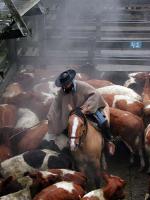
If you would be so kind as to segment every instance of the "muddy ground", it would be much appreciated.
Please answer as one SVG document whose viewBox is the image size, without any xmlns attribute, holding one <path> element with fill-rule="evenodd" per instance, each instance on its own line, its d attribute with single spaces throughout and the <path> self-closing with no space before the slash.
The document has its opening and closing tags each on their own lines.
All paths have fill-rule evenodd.
<svg viewBox="0 0 150 200">
<path fill-rule="evenodd" d="M 127 184 L 126 185 L 125 191 L 126 195 L 126 200 L 144 200 L 145 196 L 145 194 L 148 190 L 149 175 L 146 172 L 146 170 L 142 172 L 139 172 L 140 165 L 139 163 L 139 159 L 135 157 L 135 161 L 134 165 L 131 166 L 129 160 L 130 155 L 128 151 L 122 143 L 119 143 L 117 147 L 115 156 L 107 156 L 108 170 L 111 174 L 119 176 L 125 180 Z"/>
</svg>

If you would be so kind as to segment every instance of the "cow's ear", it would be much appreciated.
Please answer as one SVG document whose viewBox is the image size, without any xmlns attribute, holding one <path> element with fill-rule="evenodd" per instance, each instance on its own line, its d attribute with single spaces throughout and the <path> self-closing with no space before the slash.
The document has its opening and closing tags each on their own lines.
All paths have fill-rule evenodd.
<svg viewBox="0 0 150 200">
<path fill-rule="evenodd" d="M 68 108 L 70 112 L 73 110 L 72 106 L 70 105 L 72 104 L 68 104 Z"/>
</svg>

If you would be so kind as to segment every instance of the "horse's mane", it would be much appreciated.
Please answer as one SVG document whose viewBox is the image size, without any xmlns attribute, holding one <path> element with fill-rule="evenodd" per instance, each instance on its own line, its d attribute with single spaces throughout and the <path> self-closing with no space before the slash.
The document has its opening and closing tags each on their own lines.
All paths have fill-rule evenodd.
<svg viewBox="0 0 150 200">
<path fill-rule="evenodd" d="M 88 126 L 87 125 L 87 119 L 85 115 L 86 114 L 83 114 L 80 107 L 77 107 L 71 111 L 69 115 L 70 117 L 73 113 L 74 114 L 83 119 L 84 123 L 87 129 Z"/>
</svg>

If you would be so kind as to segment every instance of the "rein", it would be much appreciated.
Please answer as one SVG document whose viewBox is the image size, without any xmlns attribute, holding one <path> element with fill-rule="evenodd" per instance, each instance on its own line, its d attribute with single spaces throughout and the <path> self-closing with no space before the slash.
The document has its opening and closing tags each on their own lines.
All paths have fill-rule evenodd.
<svg viewBox="0 0 150 200">
<path fill-rule="evenodd" d="M 82 113 L 81 108 L 77 108 L 73 110 L 72 110 L 69 115 L 69 117 L 74 114 L 82 119 L 84 123 L 85 129 L 85 134 L 84 134 L 79 137 L 69 137 L 69 139 L 75 139 L 79 138 L 80 143 L 78 144 L 81 144 L 81 142 L 83 139 L 83 137 L 86 137 L 88 129 L 88 124 L 87 119 L 85 115 L 85 114 Z"/>
</svg>

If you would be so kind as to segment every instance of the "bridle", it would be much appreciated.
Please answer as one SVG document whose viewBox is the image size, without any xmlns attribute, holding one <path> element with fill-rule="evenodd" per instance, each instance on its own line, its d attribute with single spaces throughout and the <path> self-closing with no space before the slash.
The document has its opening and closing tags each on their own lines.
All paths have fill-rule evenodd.
<svg viewBox="0 0 150 200">
<path fill-rule="evenodd" d="M 79 139 L 79 146 L 80 146 L 87 134 L 88 128 L 88 124 L 87 119 L 85 115 L 85 114 L 82 113 L 81 108 L 77 108 L 79 107 L 76 108 L 70 112 L 69 117 L 74 114 L 82 119 L 84 123 L 83 125 L 84 127 L 82 130 L 82 134 L 78 137 L 71 137 L 73 136 L 69 137 L 69 140 L 74 139 Z"/>
</svg>

